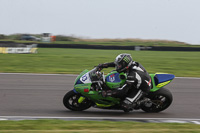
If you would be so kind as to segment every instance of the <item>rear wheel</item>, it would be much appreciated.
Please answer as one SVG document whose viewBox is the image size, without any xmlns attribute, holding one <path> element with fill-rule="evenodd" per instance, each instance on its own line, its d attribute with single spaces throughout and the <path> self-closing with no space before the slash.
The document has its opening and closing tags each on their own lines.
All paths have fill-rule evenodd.
<svg viewBox="0 0 200 133">
<path fill-rule="evenodd" d="M 72 90 L 67 93 L 65 95 L 63 99 L 63 103 L 65 107 L 73 111 L 82 111 L 87 109 L 91 107 L 91 101 L 86 98 L 80 103 L 78 101 L 81 96 L 80 94 L 76 93 Z"/>
<path fill-rule="evenodd" d="M 148 100 L 141 105 L 141 109 L 146 112 L 160 112 L 168 108 L 171 104 L 173 100 L 172 94 L 171 93 L 168 89 L 164 88 L 161 88 L 161 89 L 155 92 L 150 92 L 148 96 L 146 97 L 150 99 Z"/>
</svg>

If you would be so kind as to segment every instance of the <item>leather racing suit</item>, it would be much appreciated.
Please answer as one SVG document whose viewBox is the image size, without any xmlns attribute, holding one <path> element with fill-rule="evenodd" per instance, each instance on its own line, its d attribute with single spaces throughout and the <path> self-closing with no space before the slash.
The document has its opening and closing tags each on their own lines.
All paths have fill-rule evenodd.
<svg viewBox="0 0 200 133">
<path fill-rule="evenodd" d="M 151 87 L 151 78 L 148 73 L 145 69 L 141 64 L 137 62 L 133 62 L 131 65 L 125 72 L 127 75 L 127 79 L 124 85 L 120 88 L 116 88 L 115 90 L 109 91 L 106 94 L 106 96 L 110 96 L 118 98 L 120 98 L 125 101 L 127 101 L 133 104 L 134 103 L 136 103 L 143 95 L 148 93 L 150 91 Z M 109 63 L 107 63 L 101 64 L 101 68 L 115 67 L 115 63 L 113 62 Z"/>
</svg>

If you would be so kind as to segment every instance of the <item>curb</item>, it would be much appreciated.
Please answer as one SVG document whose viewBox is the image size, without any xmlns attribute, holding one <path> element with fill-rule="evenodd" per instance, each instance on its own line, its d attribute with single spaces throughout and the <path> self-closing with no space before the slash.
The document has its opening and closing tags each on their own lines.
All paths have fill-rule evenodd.
<svg viewBox="0 0 200 133">
<path fill-rule="evenodd" d="M 182 124 L 187 123 L 197 124 L 200 125 L 200 119 L 192 119 L 170 118 L 126 118 L 120 117 L 122 118 L 112 117 L 43 117 L 21 116 L 0 116 L 0 121 L 9 120 L 15 121 L 26 120 L 40 120 L 45 119 L 64 120 L 68 121 L 81 120 L 98 121 L 130 121 L 134 122 L 149 123 L 178 123 Z"/>
</svg>

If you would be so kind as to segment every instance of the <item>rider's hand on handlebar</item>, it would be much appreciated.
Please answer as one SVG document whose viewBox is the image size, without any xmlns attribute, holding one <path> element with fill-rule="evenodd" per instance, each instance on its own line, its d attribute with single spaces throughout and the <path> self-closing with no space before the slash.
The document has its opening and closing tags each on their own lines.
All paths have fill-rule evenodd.
<svg viewBox="0 0 200 133">
<path fill-rule="evenodd" d="M 101 71 L 103 68 L 103 64 L 99 64 L 97 67 L 97 71 Z"/>
<path fill-rule="evenodd" d="M 102 73 L 100 71 L 96 71 L 96 75 L 99 79 L 102 75 Z"/>
</svg>

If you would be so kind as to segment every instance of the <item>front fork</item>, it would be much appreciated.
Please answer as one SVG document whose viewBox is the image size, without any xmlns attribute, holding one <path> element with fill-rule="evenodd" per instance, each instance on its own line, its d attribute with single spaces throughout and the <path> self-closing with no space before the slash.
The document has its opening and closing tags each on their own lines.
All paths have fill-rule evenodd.
<svg viewBox="0 0 200 133">
<path fill-rule="evenodd" d="M 85 97 L 81 96 L 80 97 L 78 100 L 78 103 L 82 103 L 85 99 Z"/>
<path fill-rule="evenodd" d="M 85 97 L 81 96 L 80 96 L 78 100 L 78 102 L 79 104 L 83 102 L 85 99 Z M 76 93 L 79 93 L 74 89 L 72 90 Z"/>
</svg>

